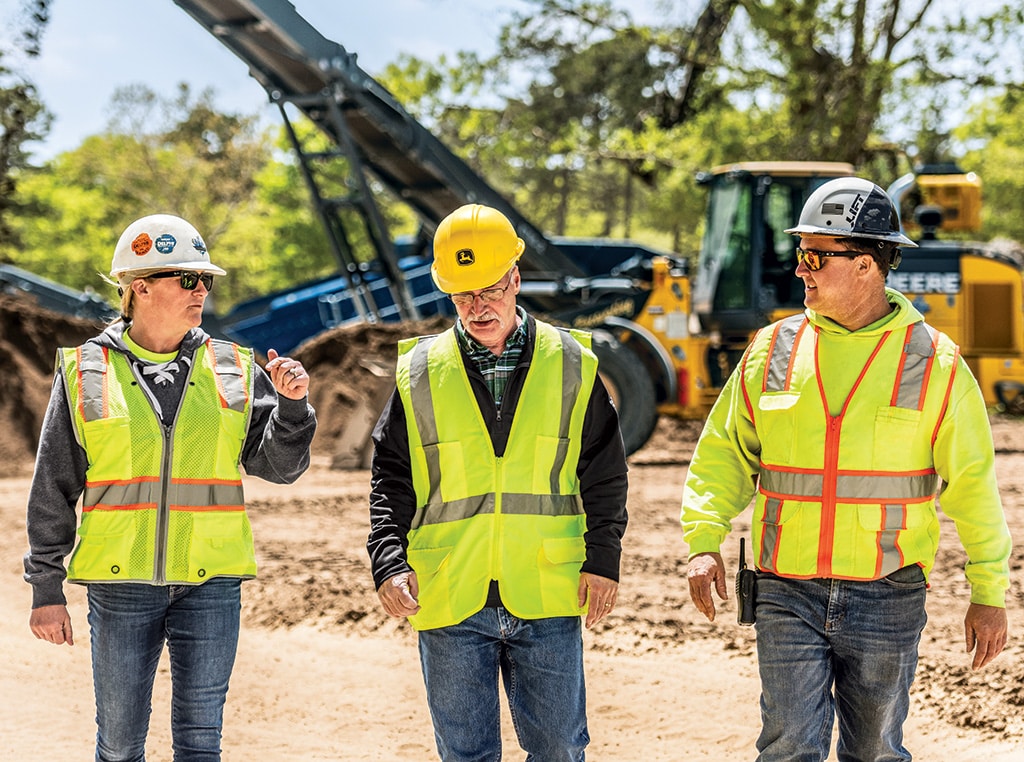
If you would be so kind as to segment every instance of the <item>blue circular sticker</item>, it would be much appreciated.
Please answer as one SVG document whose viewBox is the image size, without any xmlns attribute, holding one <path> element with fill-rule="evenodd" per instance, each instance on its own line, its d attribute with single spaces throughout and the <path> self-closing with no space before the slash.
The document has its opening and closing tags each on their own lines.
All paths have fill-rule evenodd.
<svg viewBox="0 0 1024 762">
<path fill-rule="evenodd" d="M 170 254 L 174 249 L 176 245 L 176 240 L 173 235 L 165 233 L 156 238 L 154 244 L 158 251 L 163 254 Z"/>
</svg>

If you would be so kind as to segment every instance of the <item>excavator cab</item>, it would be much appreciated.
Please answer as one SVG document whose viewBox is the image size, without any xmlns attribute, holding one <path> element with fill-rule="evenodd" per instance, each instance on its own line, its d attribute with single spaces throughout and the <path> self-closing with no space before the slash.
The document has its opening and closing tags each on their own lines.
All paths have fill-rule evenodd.
<svg viewBox="0 0 1024 762">
<path fill-rule="evenodd" d="M 806 198 L 821 184 L 833 178 L 853 175 L 853 165 L 835 162 L 748 162 L 716 167 L 697 176 L 698 182 L 709 187 L 706 224 L 693 286 L 693 309 L 703 332 L 712 338 L 708 362 L 712 386 L 721 386 L 750 339 L 753 332 L 776 319 L 803 309 L 803 283 L 795 276 L 797 239 L 783 231 L 795 225 Z"/>
</svg>

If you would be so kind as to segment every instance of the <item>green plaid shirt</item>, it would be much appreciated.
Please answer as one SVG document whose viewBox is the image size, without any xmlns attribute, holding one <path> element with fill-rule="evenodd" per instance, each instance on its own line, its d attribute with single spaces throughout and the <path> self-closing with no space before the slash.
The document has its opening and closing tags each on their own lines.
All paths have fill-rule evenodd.
<svg viewBox="0 0 1024 762">
<path fill-rule="evenodd" d="M 472 338 L 465 329 L 460 318 L 456 322 L 456 334 L 460 345 L 483 376 L 496 404 L 500 406 L 502 398 L 508 379 L 518 363 L 526 342 L 526 311 L 517 306 L 516 311 L 521 322 L 505 342 L 505 348 L 500 356 L 496 356 L 487 348 Z"/>
</svg>

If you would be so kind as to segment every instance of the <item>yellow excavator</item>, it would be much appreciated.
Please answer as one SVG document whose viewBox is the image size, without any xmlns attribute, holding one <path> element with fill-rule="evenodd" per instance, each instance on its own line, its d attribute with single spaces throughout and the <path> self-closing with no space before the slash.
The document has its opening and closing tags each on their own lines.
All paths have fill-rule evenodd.
<svg viewBox="0 0 1024 762">
<path fill-rule="evenodd" d="M 672 361 L 674 395 L 665 394 L 662 382 L 657 406 L 660 413 L 691 419 L 704 418 L 756 329 L 803 308 L 803 285 L 795 274 L 795 239 L 782 231 L 795 225 L 806 197 L 828 179 L 854 175 L 854 167 L 846 163 L 798 162 L 748 162 L 717 167 L 697 178 L 709 191 L 704 238 L 693 274 L 664 261 L 654 263 L 650 294 L 641 311 L 630 319 L 648 335 L 642 337 L 623 328 L 617 338 L 645 361 L 655 379 L 657 366 Z M 981 228 L 981 180 L 953 165 L 924 166 L 892 183 L 887 191 L 900 208 L 905 230 L 920 246 L 904 251 L 901 267 L 889 275 L 889 284 L 907 295 L 931 324 L 953 337 L 978 380 L 988 404 L 1017 414 L 1024 413 L 1024 307 L 1021 259 L 1014 253 L 990 245 L 942 237 L 944 233 L 975 233 Z M 651 337 L 663 352 L 660 361 L 650 357 Z"/>
</svg>

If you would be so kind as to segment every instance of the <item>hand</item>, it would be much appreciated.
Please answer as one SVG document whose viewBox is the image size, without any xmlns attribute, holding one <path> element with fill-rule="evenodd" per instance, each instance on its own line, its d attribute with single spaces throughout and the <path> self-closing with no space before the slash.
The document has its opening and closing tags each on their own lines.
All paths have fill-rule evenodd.
<svg viewBox="0 0 1024 762">
<path fill-rule="evenodd" d="M 418 581 L 415 572 L 410 571 L 398 574 L 388 579 L 378 588 L 377 593 L 383 607 L 387 614 L 394 617 L 407 617 L 417 613 L 420 609 L 418 602 Z"/>
<path fill-rule="evenodd" d="M 973 670 L 981 669 L 1002 651 L 1007 641 L 1007 621 L 1005 609 L 997 607 L 971 603 L 964 620 L 966 649 L 967 652 L 975 651 L 972 666 Z"/>
<path fill-rule="evenodd" d="M 589 607 L 585 623 L 586 627 L 590 628 L 610 613 L 614 608 L 617 597 L 618 583 L 613 580 L 590 573 L 582 572 L 580 578 L 578 590 L 578 605 L 582 608 L 589 601 Z"/>
<path fill-rule="evenodd" d="M 723 560 L 719 552 L 698 554 L 689 561 L 687 572 L 690 595 L 698 610 L 706 616 L 710 621 L 714 621 L 716 610 L 711 592 L 712 584 L 720 599 L 728 600 L 725 569 Z"/>
<path fill-rule="evenodd" d="M 279 356 L 276 350 L 272 348 L 268 350 L 269 361 L 265 368 L 279 394 L 288 398 L 301 401 L 307 394 L 310 379 L 300 362 L 291 358 Z"/>
<path fill-rule="evenodd" d="M 72 625 L 69 613 L 65 605 L 50 605 L 32 609 L 30 617 L 30 628 L 35 637 L 59 645 L 65 643 L 70 646 L 74 645 Z"/>
</svg>

